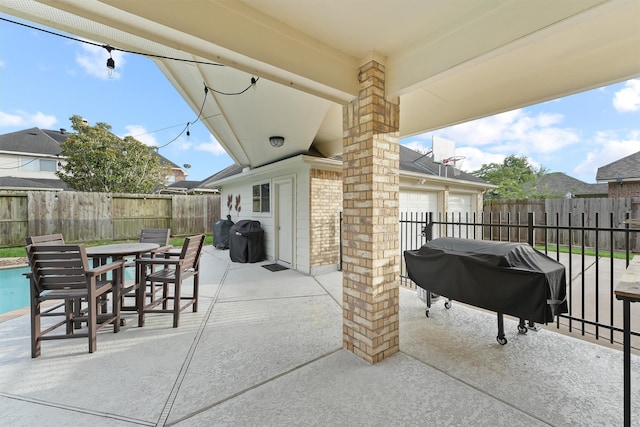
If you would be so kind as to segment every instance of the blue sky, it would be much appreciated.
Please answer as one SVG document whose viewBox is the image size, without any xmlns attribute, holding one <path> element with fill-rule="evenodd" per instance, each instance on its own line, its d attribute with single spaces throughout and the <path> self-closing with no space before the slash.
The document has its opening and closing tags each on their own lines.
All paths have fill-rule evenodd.
<svg viewBox="0 0 640 427">
<path fill-rule="evenodd" d="M 139 55 L 111 52 L 117 66 L 113 77 L 108 79 L 105 66 L 108 54 L 105 49 L 38 31 L 0 20 L 0 134 L 33 127 L 48 129 L 71 128 L 69 118 L 75 114 L 83 116 L 92 124 L 103 122 L 110 124 L 114 133 L 122 137 L 130 135 L 149 145 L 161 147 L 159 153 L 180 166 L 188 164 L 189 179 L 201 180 L 233 163 L 207 129 L 199 123 L 190 127 L 190 136 L 180 135 L 187 123 L 197 117 L 151 60 Z M 456 142 L 456 155 L 465 157 L 459 165 L 464 170 L 473 171 L 485 163 L 500 162 L 509 154 L 527 156 L 533 165 L 546 167 L 550 172 L 562 172 L 586 182 L 595 182 L 596 169 L 640 150 L 640 78 L 605 87 L 413 137 L 402 139 L 401 143 L 415 149 L 426 150 L 431 148 L 432 134 Z M 3 18 L 23 22 L 13 17 L 0 14 Z"/>
</svg>

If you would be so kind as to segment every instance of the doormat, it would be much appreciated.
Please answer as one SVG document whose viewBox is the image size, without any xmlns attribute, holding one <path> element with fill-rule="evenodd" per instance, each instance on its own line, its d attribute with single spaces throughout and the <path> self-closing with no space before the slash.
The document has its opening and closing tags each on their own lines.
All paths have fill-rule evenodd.
<svg viewBox="0 0 640 427">
<path fill-rule="evenodd" d="M 273 272 L 287 270 L 288 268 L 279 264 L 275 263 L 273 264 L 269 264 L 261 266 Z"/>
</svg>

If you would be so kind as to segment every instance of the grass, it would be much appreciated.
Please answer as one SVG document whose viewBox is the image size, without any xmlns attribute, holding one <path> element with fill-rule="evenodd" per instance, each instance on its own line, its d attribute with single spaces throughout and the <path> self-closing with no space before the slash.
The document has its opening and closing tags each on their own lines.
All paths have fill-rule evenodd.
<svg viewBox="0 0 640 427">
<path fill-rule="evenodd" d="M 557 246 L 553 245 L 547 246 L 547 252 L 552 252 L 569 253 L 569 248 L 565 246 L 560 246 L 559 251 Z M 612 253 L 609 251 L 600 250 L 597 255 L 598 257 L 605 258 L 611 258 Z M 626 252 L 619 252 L 613 251 L 613 259 L 626 259 Z M 594 249 L 590 249 L 586 248 L 584 252 L 584 256 L 596 256 L 596 252 Z M 572 247 L 571 253 L 580 255 L 582 252 L 580 247 Z M 544 252 L 545 248 L 543 245 L 536 245 L 535 248 L 540 251 Z M 628 258 L 633 259 L 634 255 L 633 253 L 630 253 Z"/>
<path fill-rule="evenodd" d="M 0 248 L 0 258 L 7 258 L 22 257 L 26 256 L 25 250 L 24 246 L 15 247 Z M 84 242 L 86 246 L 94 246 L 117 243 L 130 242 L 134 240 L 123 240 L 121 241 L 104 241 Z M 176 237 L 170 239 L 170 244 L 177 247 L 181 247 L 184 241 L 184 237 Z M 209 245 L 213 244 L 213 235 L 206 235 L 204 245 Z"/>
</svg>

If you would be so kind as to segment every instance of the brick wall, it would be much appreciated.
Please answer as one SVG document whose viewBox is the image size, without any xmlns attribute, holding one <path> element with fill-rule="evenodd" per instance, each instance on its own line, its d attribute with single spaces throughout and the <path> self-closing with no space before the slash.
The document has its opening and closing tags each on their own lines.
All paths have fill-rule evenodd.
<svg viewBox="0 0 640 427">
<path fill-rule="evenodd" d="M 608 198 L 631 197 L 640 197 L 640 181 L 636 182 L 624 182 L 620 183 L 614 182 L 609 182 L 608 187 Z"/>
<path fill-rule="evenodd" d="M 310 183 L 310 267 L 315 267 L 338 264 L 340 255 L 340 238 L 339 234 L 340 224 L 340 213 L 342 209 L 342 172 L 312 169 Z"/>
</svg>

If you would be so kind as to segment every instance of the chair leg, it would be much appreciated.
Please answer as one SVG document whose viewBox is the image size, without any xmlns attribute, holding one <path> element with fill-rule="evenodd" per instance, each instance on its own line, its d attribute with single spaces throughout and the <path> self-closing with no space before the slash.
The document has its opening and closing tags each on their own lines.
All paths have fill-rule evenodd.
<svg viewBox="0 0 640 427">
<path fill-rule="evenodd" d="M 73 301 L 73 310 L 74 316 L 78 317 L 81 316 L 82 312 L 82 298 L 75 298 Z M 79 330 L 82 326 L 82 322 L 80 321 L 75 321 L 74 324 L 74 328 Z"/>
<path fill-rule="evenodd" d="M 146 301 L 146 293 L 147 285 L 145 277 L 145 272 L 146 268 L 138 268 L 138 275 L 137 279 L 138 283 L 138 288 L 136 294 L 136 305 L 138 313 L 138 327 L 144 326 L 145 321 L 144 317 L 144 313 Z M 150 285 L 153 286 L 153 284 Z"/>
<path fill-rule="evenodd" d="M 198 306 L 199 284 L 199 274 L 196 274 L 193 278 L 193 306 L 192 310 L 193 312 L 197 312 Z"/>
<path fill-rule="evenodd" d="M 121 292 L 124 285 L 124 277 L 123 270 L 117 270 L 113 272 L 114 276 L 112 287 L 113 300 L 112 307 L 112 311 L 115 318 L 113 326 L 114 326 L 114 333 L 118 333 L 120 330 L 120 316 L 122 304 L 122 300 L 123 296 Z"/>
<path fill-rule="evenodd" d="M 163 290 L 163 299 L 162 308 L 163 310 L 167 310 L 168 305 L 168 295 L 169 297 L 168 289 L 168 285 L 166 282 L 162 284 Z"/>
<path fill-rule="evenodd" d="M 75 324 L 74 319 L 76 307 L 75 309 L 75 299 L 71 299 L 67 298 L 69 299 L 65 299 L 64 305 L 66 324 L 66 335 L 73 335 L 74 331 Z M 79 323 L 81 322 L 76 322 Z"/>
<path fill-rule="evenodd" d="M 179 319 L 181 307 L 181 280 L 179 274 L 174 284 L 173 319 L 173 328 L 177 328 L 179 323 Z"/>
<path fill-rule="evenodd" d="M 32 358 L 38 358 L 41 354 L 41 311 L 40 302 L 37 296 L 31 295 L 31 350 Z"/>
<path fill-rule="evenodd" d="M 87 309 L 88 313 L 88 319 L 87 323 L 88 331 L 89 353 L 92 353 L 96 351 L 97 344 L 96 343 L 97 313 L 100 302 L 94 298 L 88 305 Z"/>
</svg>

